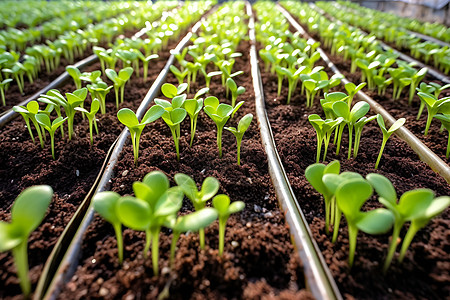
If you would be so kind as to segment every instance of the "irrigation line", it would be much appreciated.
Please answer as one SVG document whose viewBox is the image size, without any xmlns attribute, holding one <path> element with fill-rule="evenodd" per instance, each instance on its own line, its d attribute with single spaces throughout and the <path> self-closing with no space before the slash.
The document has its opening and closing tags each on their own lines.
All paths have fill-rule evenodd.
<svg viewBox="0 0 450 300">
<path fill-rule="evenodd" d="M 403 126 L 394 132 L 397 136 L 406 142 L 419 157 L 422 161 L 429 165 L 431 169 L 444 178 L 450 184 L 450 167 L 439 157 L 432 151 L 418 138 L 410 131 L 405 127 Z M 374 112 L 382 115 L 385 120 L 387 125 L 390 126 L 397 120 L 392 116 L 382 106 L 362 91 L 359 91 L 357 94 L 361 100 L 366 101 L 370 105 Z M 282 6 L 278 4 L 278 8 L 293 26 L 298 31 L 303 35 L 313 40 L 293 17 Z M 322 58 L 327 64 L 332 71 L 343 76 L 342 82 L 345 84 L 349 82 L 339 70 L 330 60 L 323 50 L 319 46 L 318 50 Z"/>
<path fill-rule="evenodd" d="M 290 229 L 298 253 L 303 265 L 307 286 L 316 299 L 342 299 L 341 295 L 330 271 L 312 234 L 305 217 L 300 207 L 290 184 L 277 150 L 270 124 L 265 107 L 263 87 L 258 61 L 255 43 L 254 20 L 250 5 L 247 3 L 247 11 L 250 17 L 249 23 L 251 44 L 250 57 L 254 90 L 255 94 L 256 112 L 261 134 L 261 138 L 266 151 L 270 175 L 275 189 L 276 194 Z"/>
<path fill-rule="evenodd" d="M 100 179 L 95 191 L 88 200 L 88 206 L 87 211 L 82 220 L 80 225 L 76 228 L 76 232 L 71 242 L 67 247 L 67 250 L 51 283 L 43 299 L 57 299 L 60 290 L 70 278 L 75 271 L 78 263 L 84 233 L 88 228 L 94 217 L 94 210 L 90 201 L 95 194 L 104 191 L 109 190 L 111 178 L 114 176 L 114 168 L 117 162 L 129 135 L 129 131 L 126 127 L 121 133 L 111 151 L 111 155 L 103 171 Z M 170 67 L 176 58 L 171 54 L 165 66 L 156 79 L 142 101 L 136 113 L 138 119 L 141 119 L 146 111 L 158 94 L 169 72 Z M 179 43 L 175 49 L 182 50 L 189 42 L 192 36 L 200 27 L 206 16 L 213 12 L 216 8 L 216 6 L 204 14 L 200 21 L 199 20 Z"/>
<path fill-rule="evenodd" d="M 410 63 L 413 63 L 421 68 L 425 68 L 429 69 L 427 73 L 439 80 L 448 84 L 450 83 L 450 77 L 436 70 L 431 66 L 423 63 L 395 49 L 389 46 L 377 38 L 377 41 L 384 50 L 394 53 L 399 56 L 400 59 Z M 343 22 L 328 14 L 320 8 L 313 3 L 309 3 L 310 7 L 325 17 L 338 24 L 342 26 Z M 368 33 L 360 29 L 363 34 L 368 35 Z M 349 24 L 347 24 L 352 28 L 358 28 Z"/>
</svg>

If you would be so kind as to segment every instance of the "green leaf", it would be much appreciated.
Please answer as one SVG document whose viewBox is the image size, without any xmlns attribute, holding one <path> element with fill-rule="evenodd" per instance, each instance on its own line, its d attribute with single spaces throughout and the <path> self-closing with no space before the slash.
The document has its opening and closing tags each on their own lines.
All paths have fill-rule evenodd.
<svg viewBox="0 0 450 300">
<path fill-rule="evenodd" d="M 182 190 L 178 187 L 172 187 L 165 192 L 158 200 L 156 203 L 154 215 L 160 217 L 167 216 L 171 214 L 175 214 L 181 208 L 182 204 L 183 196 L 184 196 Z"/>
<path fill-rule="evenodd" d="M 215 110 L 216 110 L 220 103 L 217 97 L 211 96 L 209 97 L 207 97 L 204 101 L 204 106 L 210 106 Z"/>
<path fill-rule="evenodd" d="M 228 208 L 228 213 L 231 214 L 236 213 L 243 210 L 245 207 L 245 203 L 241 201 L 236 201 L 232 203 L 231 203 Z"/>
<path fill-rule="evenodd" d="M 120 195 L 117 193 L 109 191 L 98 193 L 94 196 L 93 200 L 93 206 L 95 211 L 100 214 L 102 218 L 111 223 L 116 224 L 120 222 L 116 212 L 116 206 L 119 201 Z"/>
<path fill-rule="evenodd" d="M 119 110 L 117 114 L 118 119 L 121 123 L 130 128 L 139 125 L 139 121 L 138 121 L 137 117 L 133 111 L 127 108 L 123 108 Z"/>
<path fill-rule="evenodd" d="M 176 224 L 173 229 L 174 231 L 178 232 L 197 231 L 208 226 L 217 219 L 218 214 L 216 210 L 212 208 L 204 208 L 204 209 L 179 217 Z"/>
<path fill-rule="evenodd" d="M 388 133 L 392 133 L 396 131 L 398 129 L 403 126 L 406 121 L 406 119 L 405 118 L 401 118 L 397 120 L 396 121 L 390 128 L 389 127 Z"/>
<path fill-rule="evenodd" d="M 147 124 L 153 122 L 162 116 L 165 111 L 165 110 L 162 106 L 158 105 L 153 105 L 146 113 L 142 119 L 141 124 Z"/>
<path fill-rule="evenodd" d="M 412 220 L 420 217 L 424 215 L 426 210 L 434 199 L 434 192 L 429 189 L 418 189 L 405 192 L 400 198 L 398 206 L 398 210 L 403 217 L 407 220 Z"/>
<path fill-rule="evenodd" d="M 357 216 L 362 206 L 372 194 L 372 187 L 366 180 L 362 179 L 352 179 L 341 184 L 336 191 L 336 197 L 338 206 L 345 215 L 353 218 Z"/>
<path fill-rule="evenodd" d="M 216 178 L 212 177 L 207 177 L 203 182 L 200 192 L 201 198 L 202 201 L 206 201 L 210 199 L 218 192 L 220 184 L 218 180 Z"/>
<path fill-rule="evenodd" d="M 189 176 L 185 174 L 181 173 L 177 173 L 176 175 L 175 173 L 174 179 L 177 185 L 181 188 L 184 193 L 192 202 L 196 202 L 196 195 L 198 191 L 197 188 L 195 181 Z"/>
<path fill-rule="evenodd" d="M 228 211 L 228 208 L 230 204 L 230 199 L 227 195 L 223 194 L 218 194 L 220 195 L 215 196 L 212 201 L 213 207 L 218 211 L 219 215 L 226 215 Z"/>
<path fill-rule="evenodd" d="M 371 173 L 366 176 L 366 178 L 373 187 L 379 196 L 383 198 L 393 204 L 396 205 L 397 199 L 397 195 L 394 187 L 390 180 L 381 174 Z"/>
<path fill-rule="evenodd" d="M 308 166 L 305 171 L 305 176 L 308 181 L 313 187 L 316 190 L 321 194 L 324 195 L 328 195 L 328 190 L 326 186 L 324 184 L 322 180 L 323 174 L 324 176 L 325 165 L 320 163 L 316 163 Z"/>
<path fill-rule="evenodd" d="M 146 184 L 150 189 L 150 193 L 148 197 L 150 197 L 154 202 L 162 196 L 165 192 L 165 191 L 169 189 L 170 185 L 169 179 L 167 177 L 163 172 L 159 171 L 153 171 L 144 176 L 142 183 Z"/>
<path fill-rule="evenodd" d="M 20 226 L 22 233 L 27 236 L 33 231 L 34 231 L 44 218 L 48 207 L 53 196 L 53 191 L 51 187 L 46 185 L 39 185 L 30 187 L 21 192 L 21 193 L 16 199 L 11 210 L 11 223 L 18 224 L 15 226 Z"/>
<path fill-rule="evenodd" d="M 135 198 L 131 196 L 125 196 L 120 198 L 117 205 L 116 212 L 120 221 L 126 226 L 134 230 L 144 231 L 144 230 L 148 229 L 151 223 L 151 212 L 149 204 L 145 201 L 141 199 Z"/>
<path fill-rule="evenodd" d="M 39 105 L 37 101 L 30 101 L 26 106 L 27 110 L 31 113 L 33 114 L 37 114 L 39 111 Z"/>
<path fill-rule="evenodd" d="M 14 248 L 20 244 L 20 243 L 26 239 L 26 236 L 19 230 L 17 230 L 17 227 L 12 224 L 1 221 L 0 222 L 0 252 L 2 252 L 10 250 Z"/>
<path fill-rule="evenodd" d="M 239 121 L 238 126 L 238 131 L 242 133 L 246 131 L 250 125 L 253 119 L 253 115 L 249 113 L 249 114 L 246 115 Z"/>
<path fill-rule="evenodd" d="M 175 85 L 169 83 L 165 83 L 161 88 L 161 90 L 164 96 L 171 99 L 175 97 L 177 94 L 178 93 L 177 88 Z"/>
<path fill-rule="evenodd" d="M 388 209 L 378 208 L 361 214 L 359 219 L 356 224 L 357 228 L 366 233 L 374 235 L 379 234 L 383 234 L 387 232 L 391 229 L 394 222 L 394 216 Z"/>
</svg>

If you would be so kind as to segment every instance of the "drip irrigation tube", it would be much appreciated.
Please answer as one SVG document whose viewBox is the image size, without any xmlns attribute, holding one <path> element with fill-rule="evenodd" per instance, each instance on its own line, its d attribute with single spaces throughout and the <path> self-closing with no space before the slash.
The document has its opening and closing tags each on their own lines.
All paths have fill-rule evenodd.
<svg viewBox="0 0 450 300">
<path fill-rule="evenodd" d="M 117 139 L 115 144 L 111 150 L 111 154 L 108 161 L 103 170 L 102 175 L 94 192 L 88 200 L 87 205 L 87 211 L 78 227 L 75 228 L 76 232 L 67 248 L 66 252 L 48 289 L 43 299 L 56 299 L 62 286 L 70 279 L 71 274 L 73 274 L 77 265 L 83 237 L 84 233 L 92 221 L 94 216 L 94 212 L 90 201 L 95 194 L 109 189 L 110 180 L 114 174 L 114 168 L 119 158 L 121 152 L 129 136 L 129 131 L 126 127 Z M 141 119 L 146 111 L 158 94 L 169 72 L 170 67 L 176 58 L 171 54 L 165 66 L 152 85 L 140 105 L 136 113 L 138 119 Z M 206 16 L 213 12 L 217 7 L 213 7 L 199 20 L 179 43 L 174 50 L 182 50 L 188 43 L 193 34 L 199 29 Z"/>
<path fill-rule="evenodd" d="M 419 157 L 424 162 L 430 166 L 432 170 L 444 178 L 450 184 L 450 167 L 411 132 L 403 126 L 394 133 L 400 138 L 406 142 Z M 360 99 L 369 103 L 374 112 L 381 114 L 386 122 L 387 126 L 391 126 L 396 120 L 378 103 L 362 91 L 357 93 Z M 301 34 L 313 40 L 305 31 L 295 19 L 290 15 L 288 11 L 278 4 L 277 7 L 296 30 Z M 334 64 L 330 60 L 323 50 L 319 46 L 318 50 L 322 58 L 327 64 L 332 71 L 343 76 L 342 82 L 345 84 L 349 82 Z"/>
<path fill-rule="evenodd" d="M 419 61 L 393 48 L 389 46 L 380 40 L 378 38 L 377 40 L 381 46 L 385 51 L 389 51 L 398 55 L 400 59 L 410 63 L 413 63 L 418 66 L 422 68 L 427 68 L 428 72 L 427 73 L 439 80 L 448 84 L 450 83 L 450 77 L 446 75 Z M 325 17 L 326 13 L 325 11 L 318 7 L 313 3 L 309 3 L 310 7 Z M 343 24 L 341 21 L 332 16 L 328 15 L 328 17 L 331 21 L 335 22 L 339 25 Z M 361 30 L 364 34 L 369 35 L 365 31 Z M 349 23 L 350 27 L 357 28 L 350 25 Z"/>
<path fill-rule="evenodd" d="M 407 33 L 414 36 L 418 37 L 426 41 L 429 41 L 439 45 L 443 47 L 449 47 L 450 49 L 450 43 L 447 43 L 438 39 L 427 35 L 412 31 L 408 30 L 406 30 Z"/>
<path fill-rule="evenodd" d="M 249 24 L 251 45 L 250 56 L 256 105 L 256 112 L 261 134 L 261 138 L 266 151 L 270 175 L 275 189 L 276 194 L 282 208 L 285 213 L 285 217 L 290 227 L 291 234 L 295 243 L 296 249 L 303 264 L 307 286 L 316 299 L 343 299 L 321 253 L 319 248 L 313 237 L 308 224 L 295 196 L 277 151 L 270 124 L 265 107 L 264 95 L 261 75 L 259 70 L 258 61 L 255 43 L 254 22 L 250 5 L 248 4 L 247 9 L 250 16 L 250 20 Z"/>
</svg>

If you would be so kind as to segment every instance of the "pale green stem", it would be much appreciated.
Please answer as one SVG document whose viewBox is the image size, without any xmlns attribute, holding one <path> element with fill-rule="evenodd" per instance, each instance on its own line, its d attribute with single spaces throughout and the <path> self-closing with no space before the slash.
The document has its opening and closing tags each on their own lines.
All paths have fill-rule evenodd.
<svg viewBox="0 0 450 300">
<path fill-rule="evenodd" d="M 353 131 L 353 125 L 350 125 L 349 123 L 348 128 L 349 134 L 349 138 L 348 155 L 348 159 L 352 158 L 351 157 L 352 147 Z"/>
<path fill-rule="evenodd" d="M 225 232 L 227 220 L 227 218 L 219 218 L 219 255 L 222 256 L 224 249 L 224 244 Z"/>
<path fill-rule="evenodd" d="M 159 266 L 158 262 L 159 258 L 159 236 L 160 228 L 158 227 L 152 231 L 152 262 L 154 274 L 156 276 L 158 276 L 159 272 Z"/>
<path fill-rule="evenodd" d="M 144 258 L 147 258 L 148 256 L 148 251 L 149 251 L 152 239 L 152 233 L 149 228 L 145 231 L 146 233 L 146 241 L 145 246 L 143 252 Z"/>
<path fill-rule="evenodd" d="M 341 212 L 337 205 L 335 205 L 335 215 L 334 222 L 333 235 L 332 242 L 334 243 L 336 242 L 339 230 L 341 216 Z"/>
<path fill-rule="evenodd" d="M 13 247 L 12 252 L 17 271 L 17 273 L 22 291 L 25 297 L 28 297 L 31 291 L 31 284 L 28 275 L 29 268 L 28 263 L 27 240 L 25 240 L 19 244 L 14 248 Z"/>
<path fill-rule="evenodd" d="M 403 220 L 399 220 L 395 222 L 390 244 L 383 270 L 385 274 L 390 265 L 396 249 L 397 247 L 397 242 L 400 232 L 401 228 L 403 225 Z"/>
<path fill-rule="evenodd" d="M 424 135 L 427 136 L 428 132 L 429 129 L 433 118 L 433 114 L 430 110 L 430 108 L 427 109 L 428 113 L 428 117 L 426 122 L 426 126 L 425 130 Z"/>
<path fill-rule="evenodd" d="M 386 144 L 389 137 L 385 138 L 383 135 L 383 139 L 379 154 L 375 165 L 375 169 L 377 169 L 380 161 Z"/>
<path fill-rule="evenodd" d="M 205 232 L 203 228 L 199 229 L 199 235 L 200 247 L 203 251 L 205 248 Z"/>
<path fill-rule="evenodd" d="M 414 237 L 417 232 L 420 228 L 419 226 L 415 226 L 412 222 L 403 240 L 399 258 L 399 262 L 402 262 L 406 253 L 406 252 Z"/>
<path fill-rule="evenodd" d="M 174 230 L 173 234 L 172 241 L 170 249 L 170 266 L 172 269 L 174 265 L 174 261 L 175 255 L 176 245 L 180 235 L 180 232 L 175 232 Z"/>
<path fill-rule="evenodd" d="M 55 157 L 54 142 L 54 132 L 50 132 L 51 144 L 52 159 L 53 158 L 55 161 Z"/>
<path fill-rule="evenodd" d="M 349 266 L 350 268 L 353 266 L 354 258 L 356 247 L 357 240 L 358 228 L 352 224 L 351 226 L 349 223 L 348 227 L 349 239 Z"/>
<path fill-rule="evenodd" d="M 219 158 L 222 158 L 222 134 L 223 128 L 218 125 L 217 128 L 217 143 L 219 151 Z"/>
<path fill-rule="evenodd" d="M 121 225 L 120 223 L 113 225 L 116 237 L 118 250 L 118 255 L 119 263 L 122 264 L 123 260 L 123 241 Z"/>
<path fill-rule="evenodd" d="M 241 142 L 242 140 L 241 139 L 237 139 L 237 164 L 240 165 L 240 156 Z"/>
</svg>

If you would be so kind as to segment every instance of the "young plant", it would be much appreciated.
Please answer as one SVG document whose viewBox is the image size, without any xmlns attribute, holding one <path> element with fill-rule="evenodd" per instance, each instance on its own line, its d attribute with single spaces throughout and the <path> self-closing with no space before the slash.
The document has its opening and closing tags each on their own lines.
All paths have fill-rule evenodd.
<svg viewBox="0 0 450 300">
<path fill-rule="evenodd" d="M 355 179 L 342 183 L 336 190 L 336 201 L 339 208 L 344 215 L 348 223 L 349 243 L 349 266 L 352 267 L 354 260 L 354 256 L 356 247 L 357 235 L 359 230 L 369 234 L 382 234 L 387 232 L 392 226 L 394 222 L 394 217 L 389 210 L 382 208 L 375 209 L 367 212 L 360 212 L 361 208 L 372 194 L 373 190 L 371 185 L 365 179 Z"/>
<path fill-rule="evenodd" d="M 442 125 L 445 129 L 446 128 L 449 133 L 450 133 L 450 114 L 438 114 L 434 116 L 434 117 L 440 120 Z M 447 160 L 449 158 L 450 150 L 450 134 L 449 135 L 447 146 L 446 155 Z"/>
<path fill-rule="evenodd" d="M 226 224 L 228 219 L 231 214 L 236 213 L 243 210 L 245 206 L 245 203 L 241 201 L 236 201 L 230 204 L 230 199 L 227 195 L 221 194 L 214 197 L 212 201 L 213 207 L 217 210 L 219 217 L 219 256 L 223 255 Z"/>
<path fill-rule="evenodd" d="M 445 97 L 438 100 L 434 95 L 421 92 L 419 92 L 418 95 L 420 98 L 425 104 L 427 108 L 427 112 L 428 114 L 424 135 L 426 136 L 428 133 L 429 128 L 432 120 L 435 115 L 440 112 L 446 113 L 449 109 L 450 105 L 450 97 Z"/>
<path fill-rule="evenodd" d="M 138 181 L 133 183 L 133 190 L 136 197 L 126 196 L 120 198 L 116 209 L 120 221 L 126 226 L 134 230 L 145 231 L 146 235 L 146 243 L 144 249 L 144 256 L 146 258 L 151 244 L 152 246 L 152 260 L 154 275 L 157 276 L 159 272 L 158 262 L 159 256 L 159 236 L 161 227 L 175 217 L 182 205 L 183 193 L 179 187 L 174 187 L 170 188 L 170 184 L 166 175 L 160 171 L 153 171 L 145 176 L 141 182 Z"/>
<path fill-rule="evenodd" d="M 129 129 L 132 142 L 134 157 L 134 161 L 137 166 L 139 149 L 140 137 L 145 126 L 146 125 L 156 120 L 163 115 L 165 111 L 164 108 L 158 105 L 153 105 L 146 113 L 140 123 L 135 113 L 131 110 L 127 108 L 124 108 L 118 111 L 117 116 L 120 122 L 126 126 Z"/>
<path fill-rule="evenodd" d="M 5 92 L 9 84 L 9 83 L 13 81 L 11 78 L 7 78 L 0 82 L 0 92 L 3 105 L 4 106 L 6 105 L 5 94 Z"/>
<path fill-rule="evenodd" d="M 20 113 L 23 117 L 24 119 L 30 135 L 32 139 L 33 143 L 35 143 L 35 139 L 30 125 L 29 120 L 31 120 L 38 134 L 40 142 L 42 148 L 44 148 L 44 141 L 40 127 L 35 117 L 39 112 L 39 105 L 37 101 L 31 101 L 25 106 L 15 106 L 13 107 L 13 111 Z"/>
<path fill-rule="evenodd" d="M 122 264 L 123 260 L 123 247 L 122 224 L 120 220 L 119 221 L 117 205 L 121 196 L 115 192 L 107 191 L 105 192 L 97 193 L 92 200 L 94 209 L 103 218 L 107 221 L 112 224 L 115 232 L 117 243 L 119 263 Z"/>
<path fill-rule="evenodd" d="M 196 211 L 200 211 L 204 209 L 207 201 L 211 199 L 219 190 L 219 182 L 216 178 L 212 177 L 207 177 L 203 182 L 200 191 L 198 190 L 195 182 L 190 176 L 180 173 L 179 173 L 174 176 L 174 180 L 181 189 L 186 196 L 192 203 Z M 205 237 L 203 229 L 199 229 L 199 236 L 201 250 L 205 248 Z"/>
<path fill-rule="evenodd" d="M 124 99 L 124 90 L 126 82 L 130 79 L 134 71 L 132 67 L 127 67 L 123 69 L 121 69 L 118 74 L 112 69 L 106 69 L 105 72 L 107 76 L 113 83 L 116 99 L 116 107 L 119 108 L 119 89 L 120 91 L 120 103 L 123 103 Z"/>
<path fill-rule="evenodd" d="M 388 131 L 386 128 L 385 123 L 383 118 L 382 115 L 378 114 L 377 117 L 377 122 L 381 130 L 383 135 L 383 139 L 382 143 L 377 160 L 375 165 L 375 169 L 377 169 L 383 153 L 386 144 L 391 135 L 402 126 L 403 126 L 406 120 L 405 118 L 401 118 L 396 121 L 389 129 Z"/>
<path fill-rule="evenodd" d="M 200 90 L 199 90 L 194 97 L 194 99 L 186 99 L 184 102 L 183 106 L 189 116 L 191 124 L 191 132 L 190 147 L 192 147 L 193 142 L 195 135 L 198 116 L 199 113 L 203 107 L 203 98 L 197 99 L 201 96 L 209 92 L 209 88 L 204 88 Z"/>
<path fill-rule="evenodd" d="M 53 191 L 51 187 L 46 185 L 39 185 L 30 187 L 21 192 L 12 206 L 11 211 L 11 223 L 0 221 L 0 253 L 11 250 L 13 255 L 15 266 L 16 264 L 17 273 L 22 291 L 25 297 L 29 297 L 31 290 L 31 285 L 28 273 L 29 270 L 27 249 L 28 239 L 31 233 L 37 228 L 44 218 L 48 207 L 51 201 L 53 195 Z"/>
<path fill-rule="evenodd" d="M 52 122 L 51 122 L 49 117 L 47 114 L 43 113 L 38 113 L 36 116 L 36 120 L 44 129 L 48 131 L 50 136 L 51 142 L 51 146 L 52 158 L 55 159 L 54 142 L 54 137 L 56 130 L 69 118 L 58 117 Z"/>
<path fill-rule="evenodd" d="M 100 107 L 100 102 L 96 97 L 92 102 L 91 104 L 90 111 L 86 110 L 85 108 L 79 107 L 75 107 L 75 111 L 79 111 L 82 113 L 87 117 L 89 124 L 90 142 L 92 146 L 93 144 L 93 126 L 95 126 L 96 133 L 98 134 L 98 129 L 97 124 L 95 118 L 95 116 L 98 111 Z"/>
<path fill-rule="evenodd" d="M 72 65 L 68 65 L 70 66 L 66 66 L 66 70 L 71 77 L 73 78 L 76 88 L 76 89 L 80 89 L 82 88 L 82 84 L 81 79 L 82 74 L 78 68 Z"/>
<path fill-rule="evenodd" d="M 360 143 L 362 132 L 363 127 L 369 122 L 376 119 L 377 118 L 377 115 L 372 116 L 367 118 L 365 116 L 361 118 L 354 124 L 355 134 L 355 139 L 354 144 L 353 157 L 356 158 L 359 150 Z"/>
<path fill-rule="evenodd" d="M 222 136 L 223 128 L 228 120 L 230 119 L 231 115 L 235 113 L 242 105 L 244 101 L 239 102 L 234 108 L 232 106 L 222 103 L 220 104 L 218 99 L 214 96 L 210 96 L 205 99 L 204 104 L 204 109 L 205 113 L 215 122 L 217 129 L 217 143 L 219 151 L 219 157 L 222 158 Z"/>
<path fill-rule="evenodd" d="M 97 82 L 89 85 L 87 85 L 87 87 L 91 95 L 92 100 L 93 99 L 97 98 L 99 100 L 100 104 L 100 110 L 102 114 L 106 114 L 106 96 L 110 91 L 113 87 L 114 86 L 108 86 L 105 82 L 101 81 Z"/>
<path fill-rule="evenodd" d="M 354 96 L 361 90 L 366 86 L 366 82 L 364 82 L 360 83 L 357 87 L 354 83 L 348 82 L 349 83 L 345 84 L 345 88 L 349 96 L 349 97 L 347 100 L 347 102 L 350 110 L 353 100 Z"/>
<path fill-rule="evenodd" d="M 232 78 L 228 78 L 226 82 L 227 88 L 231 91 L 232 97 L 232 107 L 234 108 L 235 106 L 237 97 L 245 92 L 245 88 L 242 86 L 237 87 L 237 85 L 233 79 Z"/>
<path fill-rule="evenodd" d="M 423 68 L 418 71 L 415 69 L 411 68 L 411 72 L 410 76 L 411 80 L 409 96 L 408 103 L 410 106 L 412 103 L 412 101 L 417 88 L 419 85 L 419 84 L 425 76 L 428 70 L 427 68 Z"/>
<path fill-rule="evenodd" d="M 336 207 L 334 195 L 326 186 L 323 181 L 323 176 L 326 174 L 339 174 L 340 170 L 340 165 L 339 161 L 335 160 L 326 165 L 318 163 L 308 166 L 305 171 L 305 176 L 308 181 L 314 188 L 317 191 L 324 197 L 325 207 L 325 230 L 328 235 L 329 233 L 329 228 L 334 222 L 334 214 L 336 211 Z"/>
<path fill-rule="evenodd" d="M 185 215 L 174 218 L 169 223 L 168 227 L 172 228 L 173 233 L 170 251 L 170 265 L 173 269 L 173 265 L 175 256 L 176 245 L 181 233 L 186 232 L 194 232 L 199 231 L 204 233 L 204 229 L 217 219 L 218 215 L 217 211 L 212 208 L 204 208 L 204 209 Z"/>
<path fill-rule="evenodd" d="M 379 201 L 391 211 L 395 219 L 392 237 L 388 252 L 384 266 L 385 273 L 390 265 L 397 247 L 397 241 L 404 223 L 410 221 L 411 224 L 403 241 L 399 258 L 400 263 L 402 261 L 409 245 L 418 230 L 422 228 L 434 217 L 446 209 L 450 204 L 450 197 L 446 196 L 435 198 L 433 191 L 426 189 L 418 189 L 405 192 L 397 203 L 397 194 L 391 182 L 385 176 L 378 174 L 371 173 L 367 175 L 367 179 L 375 189 L 379 196 Z"/>
<path fill-rule="evenodd" d="M 308 120 L 316 131 L 317 139 L 317 143 L 316 162 L 320 162 L 320 156 L 322 145 L 325 142 L 325 147 L 323 156 L 323 160 L 325 160 L 328 148 L 331 135 L 334 129 L 341 124 L 345 120 L 341 117 L 334 120 L 330 119 L 322 120 L 319 115 L 313 114 L 308 116 Z"/>
<path fill-rule="evenodd" d="M 148 55 L 150 56 L 145 56 L 141 53 L 143 52 L 138 51 L 137 53 L 140 60 L 142 61 L 143 65 L 143 76 L 144 82 L 147 81 L 148 73 L 148 69 L 149 63 L 150 61 L 159 57 L 160 56 L 156 54 Z M 139 71 L 138 72 L 139 74 Z"/>
<path fill-rule="evenodd" d="M 180 85 L 184 82 L 185 77 L 188 75 L 189 71 L 189 70 L 180 71 L 176 66 L 172 65 L 170 66 L 170 70 L 174 75 L 177 79 Z"/>
<path fill-rule="evenodd" d="M 220 75 L 222 75 L 222 72 L 220 71 L 215 71 L 207 73 L 206 72 L 203 68 L 201 69 L 200 69 L 204 76 L 205 77 L 206 87 L 209 88 L 212 77 Z"/>
<path fill-rule="evenodd" d="M 240 165 L 240 151 L 242 139 L 244 134 L 250 125 L 253 119 L 253 115 L 251 114 L 247 114 L 239 121 L 238 126 L 237 128 L 233 127 L 223 127 L 227 130 L 234 134 L 236 138 L 237 142 L 237 164 Z"/>
</svg>

